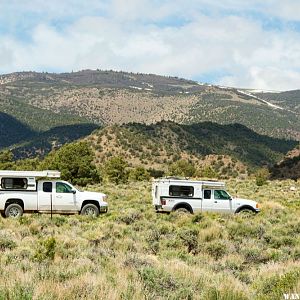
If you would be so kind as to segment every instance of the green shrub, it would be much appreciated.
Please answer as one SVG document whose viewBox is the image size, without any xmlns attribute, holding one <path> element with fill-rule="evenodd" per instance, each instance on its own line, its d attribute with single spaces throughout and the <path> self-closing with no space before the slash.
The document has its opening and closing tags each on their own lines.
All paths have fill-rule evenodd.
<svg viewBox="0 0 300 300">
<path fill-rule="evenodd" d="M 50 237 L 40 242 L 35 254 L 34 257 L 37 261 L 41 262 L 49 260 L 54 260 L 56 248 L 56 240 L 54 237 Z"/>
<path fill-rule="evenodd" d="M 212 178 L 216 178 L 218 174 L 217 173 L 211 166 L 207 166 L 209 167 L 205 167 L 201 172 L 200 170 L 200 175 L 201 177 Z"/>
<path fill-rule="evenodd" d="M 169 166 L 168 170 L 168 174 L 172 176 L 179 176 L 188 177 L 192 177 L 195 175 L 196 169 L 194 165 L 186 160 L 182 160 L 179 160 Z"/>
<path fill-rule="evenodd" d="M 183 242 L 183 244 L 187 247 L 187 251 L 190 253 L 197 253 L 198 249 L 198 237 L 199 233 L 198 229 L 186 229 L 180 232 L 179 231 L 179 236 Z"/>
<path fill-rule="evenodd" d="M 128 181 L 128 174 L 127 169 L 128 165 L 122 157 L 116 156 L 106 161 L 106 162 L 104 166 L 104 175 L 107 180 L 116 184 L 125 183 Z"/>
<path fill-rule="evenodd" d="M 181 287 L 179 282 L 172 276 L 168 273 L 162 269 L 158 270 L 152 267 L 146 267 L 139 270 L 139 275 L 144 285 L 145 289 L 149 295 L 155 295 L 155 299 L 157 296 L 171 298 L 170 296 L 176 292 L 178 292 L 179 288 Z"/>
<path fill-rule="evenodd" d="M 96 183 L 100 181 L 100 177 L 94 164 L 93 163 L 94 156 L 89 146 L 86 142 L 77 142 L 65 145 L 56 151 L 52 151 L 45 159 L 41 164 L 41 169 L 52 169 L 61 171 L 61 178 L 63 179 L 79 185 L 84 186 L 91 183 Z"/>
<path fill-rule="evenodd" d="M 213 241 L 208 244 L 205 249 L 207 253 L 213 257 L 213 258 L 217 260 L 223 257 L 227 252 L 227 248 L 225 244 L 218 241 Z"/>
<path fill-rule="evenodd" d="M 125 223 L 127 225 L 129 225 L 140 219 L 141 219 L 141 214 L 140 212 L 135 210 L 132 210 L 127 212 L 122 214 L 122 215 L 117 218 L 117 222 L 118 221 Z"/>
<path fill-rule="evenodd" d="M 161 235 L 160 231 L 157 229 L 152 229 L 146 237 L 146 240 L 148 245 L 148 249 L 155 255 L 159 252 L 159 243 Z"/>
<path fill-rule="evenodd" d="M 255 176 L 256 180 L 256 185 L 258 186 L 262 186 L 266 184 L 267 184 L 267 180 L 269 179 L 270 175 L 269 171 L 267 170 L 269 169 L 263 168 L 261 169 L 260 169 L 256 172 Z"/>
<path fill-rule="evenodd" d="M 129 180 L 134 181 L 149 181 L 150 177 L 150 175 L 149 173 L 144 167 L 140 166 L 130 170 L 129 175 Z"/>
<path fill-rule="evenodd" d="M 17 244 L 11 239 L 8 237 L 4 236 L 0 236 L 0 251 L 11 250 L 15 248 L 16 248 Z"/>
<path fill-rule="evenodd" d="M 293 270 L 285 273 L 281 275 L 277 274 L 275 274 L 275 275 L 262 280 L 260 278 L 260 282 L 257 283 L 256 287 L 259 294 L 259 299 L 279 299 L 283 298 L 283 293 L 288 293 L 295 288 L 300 281 L 300 268 L 296 268 Z"/>
</svg>

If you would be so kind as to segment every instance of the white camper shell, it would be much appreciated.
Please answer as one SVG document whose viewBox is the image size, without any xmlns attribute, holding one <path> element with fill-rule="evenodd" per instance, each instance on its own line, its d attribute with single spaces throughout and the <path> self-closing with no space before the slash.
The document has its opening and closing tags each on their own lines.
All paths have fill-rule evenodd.
<svg viewBox="0 0 300 300">
<path fill-rule="evenodd" d="M 59 180 L 61 175 L 59 171 L 46 170 L 44 171 L 14 171 L 0 170 L 0 212 L 3 217 L 19 217 L 25 212 L 57 213 L 70 214 L 80 213 L 84 215 L 92 215 L 97 216 L 102 212 L 107 212 L 108 206 L 105 201 L 107 197 L 104 193 L 82 192 L 66 181 Z"/>
<path fill-rule="evenodd" d="M 210 181 L 199 181 L 175 178 L 161 178 L 153 181 L 152 192 L 153 205 L 157 211 L 166 212 L 176 211 L 193 213 L 196 212 L 202 212 L 207 211 L 225 213 L 252 212 L 259 212 L 259 207 L 257 202 L 250 200 L 232 197 L 226 190 L 225 184 L 224 182 Z"/>
</svg>

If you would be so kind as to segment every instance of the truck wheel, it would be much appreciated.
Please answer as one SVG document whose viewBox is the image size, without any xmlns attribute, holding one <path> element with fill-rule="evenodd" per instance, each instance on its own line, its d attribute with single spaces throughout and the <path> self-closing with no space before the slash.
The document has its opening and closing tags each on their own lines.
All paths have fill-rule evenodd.
<svg viewBox="0 0 300 300">
<path fill-rule="evenodd" d="M 239 214 L 247 217 L 248 216 L 254 215 L 255 214 L 255 210 L 254 212 L 253 210 L 249 208 L 244 208 L 246 209 L 242 209 L 239 213 Z"/>
<path fill-rule="evenodd" d="M 81 213 L 81 215 L 89 216 L 94 217 L 98 217 L 99 215 L 99 210 L 97 206 L 93 204 L 87 204 L 82 208 Z"/>
<path fill-rule="evenodd" d="M 192 213 L 186 208 L 181 207 L 181 208 L 176 209 L 175 211 L 176 213 L 185 214 L 190 213 L 188 214 Z"/>
<path fill-rule="evenodd" d="M 13 204 L 8 205 L 6 209 L 5 210 L 5 217 L 18 218 L 22 216 L 23 214 L 23 209 L 20 205 L 16 203 L 11 203 Z"/>
</svg>

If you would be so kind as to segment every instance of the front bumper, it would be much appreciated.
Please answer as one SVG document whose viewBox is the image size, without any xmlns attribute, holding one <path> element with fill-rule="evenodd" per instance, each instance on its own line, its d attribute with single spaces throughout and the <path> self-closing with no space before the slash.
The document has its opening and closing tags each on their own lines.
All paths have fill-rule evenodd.
<svg viewBox="0 0 300 300">
<path fill-rule="evenodd" d="M 107 213 L 108 209 L 108 206 L 100 206 L 100 213 Z"/>
</svg>

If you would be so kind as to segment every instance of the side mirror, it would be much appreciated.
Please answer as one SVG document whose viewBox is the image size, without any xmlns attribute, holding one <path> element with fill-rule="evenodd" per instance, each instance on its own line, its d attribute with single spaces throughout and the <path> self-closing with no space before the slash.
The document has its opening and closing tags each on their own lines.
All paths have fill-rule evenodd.
<svg viewBox="0 0 300 300">
<path fill-rule="evenodd" d="M 72 193 L 75 194 L 76 194 L 76 190 L 72 190 Z"/>
</svg>

